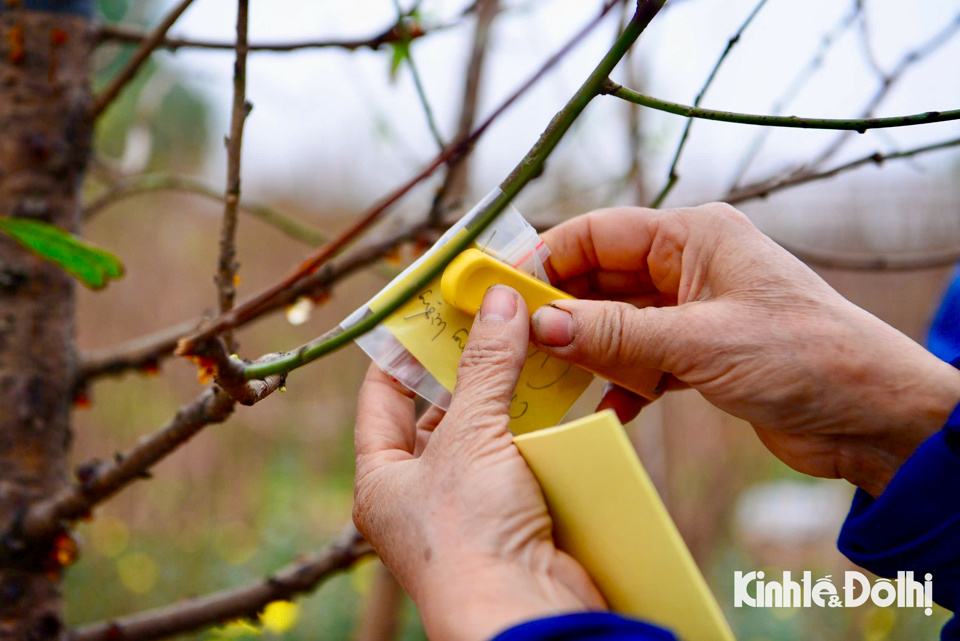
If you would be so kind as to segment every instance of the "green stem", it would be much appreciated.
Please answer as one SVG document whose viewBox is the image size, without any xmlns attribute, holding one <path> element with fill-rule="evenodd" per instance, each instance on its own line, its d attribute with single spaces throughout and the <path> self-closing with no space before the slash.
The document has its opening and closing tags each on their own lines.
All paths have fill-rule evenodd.
<svg viewBox="0 0 960 641">
<path fill-rule="evenodd" d="M 640 0 L 637 11 L 633 18 L 605 56 L 570 100 L 556 115 L 535 144 L 500 186 L 501 193 L 491 202 L 476 223 L 461 235 L 438 250 L 436 262 L 422 276 L 408 283 L 391 296 L 381 308 L 347 330 L 338 328 L 272 361 L 248 365 L 243 372 L 247 379 L 262 379 L 270 375 L 292 371 L 343 346 L 373 328 L 385 319 L 439 274 L 453 258 L 469 246 L 527 184 L 542 172 L 545 161 L 589 102 L 603 91 L 607 77 L 664 4 L 665 0 Z"/>
<path fill-rule="evenodd" d="M 837 130 L 850 130 L 862 133 L 869 129 L 900 127 L 960 120 L 960 109 L 945 111 L 932 111 L 904 116 L 881 118 L 855 119 L 838 119 L 804 118 L 793 116 L 781 116 L 757 115 L 698 108 L 655 98 L 639 93 L 608 81 L 602 92 L 645 107 L 691 118 L 696 118 L 741 124 L 774 127 Z"/>
</svg>

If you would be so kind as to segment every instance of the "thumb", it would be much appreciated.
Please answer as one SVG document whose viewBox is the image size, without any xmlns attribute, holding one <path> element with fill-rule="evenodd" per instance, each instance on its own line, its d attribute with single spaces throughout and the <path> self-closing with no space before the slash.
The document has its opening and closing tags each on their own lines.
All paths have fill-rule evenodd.
<svg viewBox="0 0 960 641">
<path fill-rule="evenodd" d="M 459 362 L 457 380 L 448 412 L 443 422 L 449 429 L 474 431 L 478 428 L 490 428 L 503 433 L 508 431 L 510 405 L 527 352 L 529 335 L 529 318 L 525 301 L 511 288 L 497 284 L 488 290 L 470 332 Z"/>
<path fill-rule="evenodd" d="M 561 300 L 539 308 L 533 316 L 532 323 L 534 338 L 541 350 L 559 359 L 570 362 L 589 370 L 610 381 L 647 398 L 656 399 L 662 392 L 658 385 L 666 372 L 672 372 L 671 345 L 676 345 L 681 315 L 677 307 L 660 308 L 650 307 L 640 309 L 626 303 L 606 301 Z"/>
</svg>

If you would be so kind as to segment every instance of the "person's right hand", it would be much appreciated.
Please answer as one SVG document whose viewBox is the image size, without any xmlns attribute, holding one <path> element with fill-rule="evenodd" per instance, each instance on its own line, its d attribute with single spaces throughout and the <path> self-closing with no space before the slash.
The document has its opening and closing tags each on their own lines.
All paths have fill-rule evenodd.
<svg viewBox="0 0 960 641">
<path fill-rule="evenodd" d="M 906 458 L 944 423 L 960 398 L 960 373 L 893 328 L 843 298 L 812 271 L 754 227 L 745 216 L 726 204 L 711 204 L 696 208 L 659 211 L 636 208 L 600 210 L 574 219 L 543 234 L 552 254 L 547 266 L 554 284 L 585 300 L 559 301 L 539 309 L 533 317 L 533 337 L 544 352 L 585 367 L 637 395 L 650 398 L 662 391 L 661 372 L 671 375 L 663 379 L 691 386 L 718 407 L 751 423 L 764 444 L 788 465 L 809 475 L 845 478 L 877 497 Z"/>
</svg>

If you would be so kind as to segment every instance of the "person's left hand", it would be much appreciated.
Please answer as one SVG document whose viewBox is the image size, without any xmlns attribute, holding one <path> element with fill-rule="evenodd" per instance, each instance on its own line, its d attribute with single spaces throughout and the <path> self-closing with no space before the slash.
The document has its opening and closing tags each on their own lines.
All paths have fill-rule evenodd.
<svg viewBox="0 0 960 641">
<path fill-rule="evenodd" d="M 539 485 L 511 440 L 508 411 L 528 345 L 528 314 L 524 300 L 512 289 L 497 285 L 488 291 L 464 349 L 450 408 L 446 415 L 434 407 L 416 422 L 413 393 L 372 365 L 360 393 L 356 430 L 356 469 L 354 523 L 418 606 L 429 639 L 488 639 L 512 625 L 533 618 L 586 609 L 606 609 L 603 600 L 585 571 L 571 557 L 556 549 L 551 534 L 552 526 Z"/>
</svg>

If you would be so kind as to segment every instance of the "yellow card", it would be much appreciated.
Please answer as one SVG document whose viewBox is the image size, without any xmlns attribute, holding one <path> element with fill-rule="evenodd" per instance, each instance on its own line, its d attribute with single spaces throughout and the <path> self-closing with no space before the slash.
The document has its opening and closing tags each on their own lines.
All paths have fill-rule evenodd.
<svg viewBox="0 0 960 641">
<path fill-rule="evenodd" d="M 585 568 L 613 610 L 667 627 L 685 641 L 734 641 L 733 633 L 636 454 L 613 410 L 606 410 L 570 423 L 515 437 L 514 441 L 542 488 L 554 525 L 554 537 L 558 547 L 571 555 Z"/>
<path fill-rule="evenodd" d="M 382 323 L 400 342 L 446 389 L 452 392 L 456 381 L 457 366 L 474 318 L 457 310 L 443 300 L 439 275 Z M 594 378 L 591 373 L 550 357 L 530 344 L 526 362 L 521 373 L 510 410 L 511 430 L 516 434 L 557 425 Z M 428 260 L 406 275 L 404 280 L 413 279 L 427 269 L 433 263 Z M 369 303 L 370 309 L 375 312 L 392 289 L 388 288 Z"/>
</svg>

